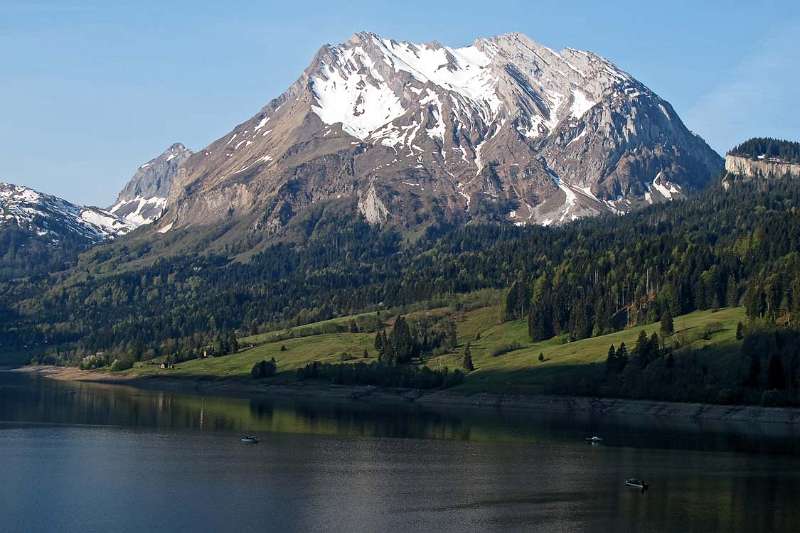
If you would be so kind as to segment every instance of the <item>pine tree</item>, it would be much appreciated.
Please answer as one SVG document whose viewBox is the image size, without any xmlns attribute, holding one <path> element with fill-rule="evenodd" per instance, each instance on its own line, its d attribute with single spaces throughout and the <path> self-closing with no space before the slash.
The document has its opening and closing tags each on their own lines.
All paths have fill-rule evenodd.
<svg viewBox="0 0 800 533">
<path fill-rule="evenodd" d="M 529 334 L 532 340 L 536 341 L 549 339 L 554 335 L 553 326 L 552 295 L 551 293 L 552 289 L 549 277 L 545 273 L 536 280 L 534 284 L 532 301 L 529 309 L 528 324 Z"/>
<path fill-rule="evenodd" d="M 463 364 L 463 368 L 468 371 L 473 371 L 474 367 L 471 354 L 471 350 L 470 343 L 467 343 L 464 353 Z"/>
<path fill-rule="evenodd" d="M 660 324 L 662 336 L 671 336 L 674 332 L 674 327 L 673 318 L 671 313 L 668 308 L 662 315 Z"/>
<path fill-rule="evenodd" d="M 729 307 L 736 307 L 739 303 L 738 290 L 735 278 L 731 274 L 728 278 L 726 289 L 726 305 Z"/>
<path fill-rule="evenodd" d="M 617 364 L 618 371 L 622 371 L 628 362 L 628 353 L 627 348 L 624 342 L 622 342 L 616 352 Z"/>
<path fill-rule="evenodd" d="M 388 338 L 388 344 L 391 348 L 393 362 L 401 364 L 409 362 L 414 356 L 418 355 L 417 345 L 412 335 L 407 321 L 400 315 L 395 322 L 395 325 Z"/>
<path fill-rule="evenodd" d="M 638 337 L 634 348 L 635 360 L 641 368 L 645 368 L 649 362 L 650 341 L 647 336 L 646 332 L 642 329 Z"/>
<path fill-rule="evenodd" d="M 744 327 L 741 321 L 740 320 L 737 324 L 736 333 L 736 339 L 741 341 L 744 337 Z"/>
<path fill-rule="evenodd" d="M 617 357 L 615 348 L 613 344 L 609 347 L 606 363 L 606 373 L 608 374 L 617 373 Z"/>
</svg>

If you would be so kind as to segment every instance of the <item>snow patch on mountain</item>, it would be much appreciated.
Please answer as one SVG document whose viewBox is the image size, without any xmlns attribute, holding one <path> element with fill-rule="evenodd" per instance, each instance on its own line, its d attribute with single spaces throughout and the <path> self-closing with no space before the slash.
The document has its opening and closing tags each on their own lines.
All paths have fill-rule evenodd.
<svg viewBox="0 0 800 533">
<path fill-rule="evenodd" d="M 496 92 L 496 78 L 488 68 L 492 58 L 474 46 L 459 48 L 451 48 L 438 45 L 416 44 L 385 39 L 381 41 L 390 53 L 389 60 L 397 71 L 406 71 L 423 83 L 431 83 L 457 93 L 481 107 L 485 107 L 492 114 L 496 114 L 502 103 Z"/>
<path fill-rule="evenodd" d="M 348 49 L 334 48 L 333 52 L 337 59 L 335 64 L 327 65 L 322 71 L 321 75 L 312 78 L 312 87 L 317 103 L 312 109 L 327 124 L 341 123 L 343 130 L 359 139 L 366 139 L 372 131 L 406 112 L 399 99 L 389 87 L 383 83 L 383 78 L 375 68 L 371 58 L 360 48 Z"/>
<path fill-rule="evenodd" d="M 98 242 L 125 234 L 131 230 L 133 226 L 110 212 L 94 207 L 79 206 L 57 197 L 35 191 L 27 187 L 0 182 L 0 227 L 13 224 L 22 229 L 35 233 L 41 237 L 48 236 L 54 241 L 62 239 L 69 233 L 92 242 Z"/>
<path fill-rule="evenodd" d="M 175 143 L 158 156 L 140 166 L 118 196 L 116 203 L 107 210 L 128 222 L 131 226 L 136 227 L 151 223 L 162 215 L 167 203 L 167 199 L 173 180 L 182 164 L 191 156 L 192 152 L 180 143 Z M 231 140 L 236 137 L 235 133 Z"/>
</svg>

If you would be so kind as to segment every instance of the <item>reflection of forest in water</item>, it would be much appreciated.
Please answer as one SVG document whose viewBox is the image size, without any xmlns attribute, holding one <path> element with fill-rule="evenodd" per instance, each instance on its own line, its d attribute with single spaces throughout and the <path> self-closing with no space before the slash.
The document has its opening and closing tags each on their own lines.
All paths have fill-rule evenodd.
<svg viewBox="0 0 800 533">
<path fill-rule="evenodd" d="M 681 418 L 587 416 L 523 412 L 504 412 L 489 410 L 437 411 L 412 404 L 391 406 L 370 404 L 364 400 L 347 403 L 315 401 L 284 401 L 203 396 L 139 389 L 124 386 L 56 381 L 28 375 L 0 372 L 0 421 L 185 429 L 216 431 L 302 433 L 362 437 L 435 439 L 443 440 L 528 442 L 581 440 L 588 435 L 603 434 L 606 445 L 640 448 L 673 448 L 715 451 L 732 450 L 749 452 L 800 453 L 796 429 L 782 424 L 731 423 Z"/>
</svg>

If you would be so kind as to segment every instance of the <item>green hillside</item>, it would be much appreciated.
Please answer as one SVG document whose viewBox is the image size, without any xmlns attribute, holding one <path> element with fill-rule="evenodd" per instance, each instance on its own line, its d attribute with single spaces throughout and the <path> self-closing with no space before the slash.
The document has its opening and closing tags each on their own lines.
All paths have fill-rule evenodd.
<svg viewBox="0 0 800 533">
<path fill-rule="evenodd" d="M 604 364 L 610 345 L 618 346 L 623 342 L 632 348 L 642 329 L 649 335 L 658 330 L 659 324 L 632 328 L 606 335 L 570 342 L 557 338 L 534 343 L 528 338 L 526 322 L 522 320 L 499 323 L 499 307 L 491 306 L 468 311 L 456 311 L 446 308 L 410 313 L 406 318 L 413 320 L 424 315 L 451 315 L 456 321 L 460 345 L 453 351 L 425 358 L 425 364 L 432 368 L 461 368 L 465 346 L 469 343 L 476 369 L 467 375 L 465 382 L 456 389 L 468 393 L 481 391 L 511 393 L 536 393 L 549 392 L 553 386 L 563 380 L 595 379 L 604 375 Z M 333 327 L 341 328 L 352 321 L 364 321 L 363 315 L 308 325 L 293 331 L 294 338 L 286 338 L 289 329 L 240 339 L 240 346 L 255 345 L 228 356 L 191 360 L 176 365 L 171 369 L 161 369 L 156 361 L 140 363 L 126 374 L 133 376 L 159 375 L 177 377 L 212 378 L 249 378 L 251 369 L 256 362 L 275 357 L 279 371 L 272 382 L 293 382 L 297 369 L 313 361 L 335 364 L 351 364 L 357 361 L 372 362 L 378 360 L 374 345 L 374 333 L 326 332 Z M 675 318 L 675 334 L 665 342 L 693 349 L 708 359 L 706 364 L 713 372 L 731 367 L 730 361 L 739 356 L 738 342 L 735 338 L 736 324 L 744 319 L 744 309 L 738 307 L 711 311 L 700 311 Z M 514 344 L 520 345 L 518 349 L 496 356 L 491 354 L 499 349 Z M 394 317 L 388 317 L 386 322 L 389 326 Z M 538 361 L 541 353 L 545 361 Z M 366 349 L 369 358 L 363 358 Z"/>
</svg>

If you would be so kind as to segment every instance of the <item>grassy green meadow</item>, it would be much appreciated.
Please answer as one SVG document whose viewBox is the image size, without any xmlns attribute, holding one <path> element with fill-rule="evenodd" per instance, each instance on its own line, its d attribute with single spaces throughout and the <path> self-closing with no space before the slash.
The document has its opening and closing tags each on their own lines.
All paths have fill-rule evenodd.
<svg viewBox="0 0 800 533">
<path fill-rule="evenodd" d="M 559 337 L 540 342 L 531 342 L 527 333 L 527 323 L 523 320 L 500 323 L 498 305 L 463 311 L 443 308 L 408 313 L 410 319 L 426 314 L 451 314 L 457 323 L 459 344 L 454 351 L 426 358 L 424 363 L 432 368 L 461 368 L 464 350 L 469 342 L 475 369 L 457 389 L 468 394 L 481 391 L 532 394 L 546 392 L 549 384 L 560 379 L 582 379 L 604 371 L 604 364 L 611 343 L 618 347 L 623 342 L 632 349 L 641 330 L 649 334 L 660 331 L 658 323 L 628 329 L 610 334 L 572 342 Z M 375 320 L 372 314 L 340 318 L 299 327 L 239 338 L 241 350 L 232 355 L 185 361 L 170 369 L 162 369 L 155 363 L 139 363 L 125 374 L 131 376 L 163 376 L 217 379 L 222 378 L 248 378 L 254 363 L 275 357 L 279 373 L 272 380 L 276 382 L 292 382 L 295 378 L 295 371 L 313 361 L 337 364 L 350 364 L 358 361 L 371 362 L 376 360 L 377 354 L 374 348 L 374 333 L 352 333 L 347 330 L 347 324 Z M 726 368 L 731 358 L 738 356 L 739 341 L 735 338 L 736 324 L 745 319 L 743 308 L 726 308 L 718 310 L 700 311 L 674 318 L 675 334 L 664 342 L 668 344 L 693 347 L 705 359 L 704 364 L 710 367 Z M 519 348 L 497 356 L 492 355 L 499 347 L 518 344 Z M 381 321 L 389 327 L 396 316 L 381 315 Z M 545 361 L 538 360 L 541 353 Z"/>
</svg>

